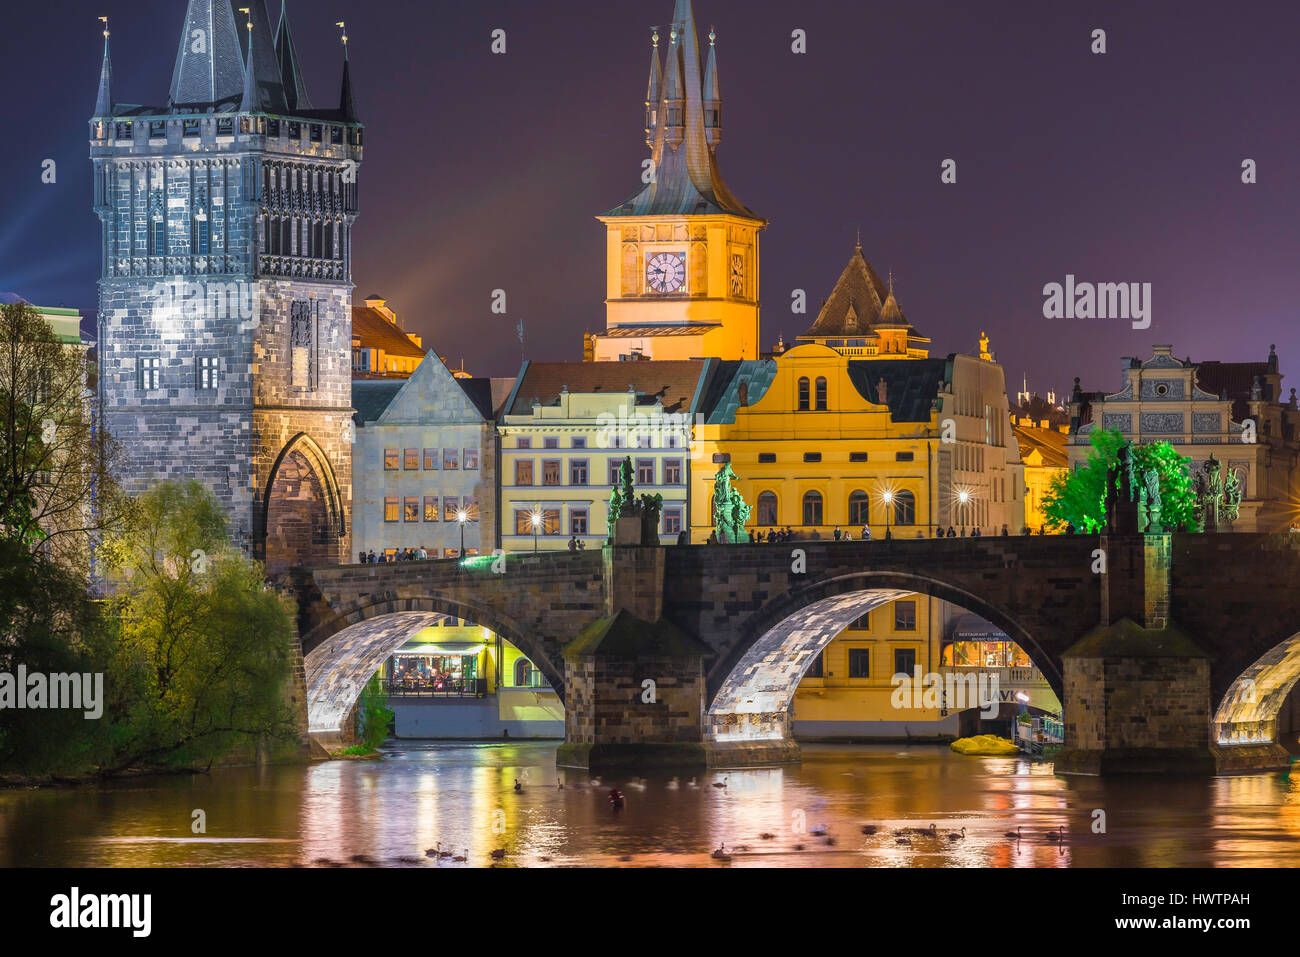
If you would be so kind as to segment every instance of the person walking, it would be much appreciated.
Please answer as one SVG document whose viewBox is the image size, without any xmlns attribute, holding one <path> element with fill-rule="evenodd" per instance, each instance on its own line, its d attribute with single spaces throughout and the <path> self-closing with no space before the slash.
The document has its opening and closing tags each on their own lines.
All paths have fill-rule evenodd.
<svg viewBox="0 0 1300 957">
<path fill-rule="evenodd" d="M 861 540 L 864 541 L 872 541 L 872 536 L 869 525 L 864 524 L 862 531 Z"/>
</svg>

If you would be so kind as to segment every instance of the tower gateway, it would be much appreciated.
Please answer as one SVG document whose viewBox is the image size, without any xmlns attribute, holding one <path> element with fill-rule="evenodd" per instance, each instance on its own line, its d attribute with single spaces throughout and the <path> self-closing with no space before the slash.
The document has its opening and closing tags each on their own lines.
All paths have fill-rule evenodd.
<svg viewBox="0 0 1300 957">
<path fill-rule="evenodd" d="M 703 72 L 691 0 L 677 0 L 671 23 L 665 31 L 655 28 L 645 109 L 645 136 L 651 155 L 641 168 L 643 187 L 626 202 L 598 217 L 607 229 L 607 329 L 588 338 L 586 356 L 596 360 L 718 358 L 736 360 L 759 357 L 759 234 L 768 223 L 737 200 L 721 178 L 715 157 L 723 130 L 715 31 L 709 30 L 707 63 Z"/>
<path fill-rule="evenodd" d="M 119 104 L 113 97 L 107 26 L 99 93 L 90 127 L 95 209 L 101 224 L 102 270 L 98 288 L 99 397 L 106 427 L 123 448 L 126 488 L 137 493 L 164 479 L 197 479 L 213 490 L 227 511 L 233 538 L 275 573 L 293 565 L 334 563 L 349 553 L 350 482 L 351 229 L 357 213 L 356 173 L 362 158 L 363 128 L 356 114 L 344 41 L 342 88 L 337 108 L 315 109 L 306 90 L 284 6 L 273 36 L 264 0 L 188 0 L 166 106 Z"/>
</svg>

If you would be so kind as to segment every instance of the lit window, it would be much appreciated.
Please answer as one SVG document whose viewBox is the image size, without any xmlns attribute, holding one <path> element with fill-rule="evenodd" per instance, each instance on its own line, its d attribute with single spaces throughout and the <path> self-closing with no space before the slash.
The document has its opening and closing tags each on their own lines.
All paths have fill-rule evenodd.
<svg viewBox="0 0 1300 957">
<path fill-rule="evenodd" d="M 420 461 L 419 450 L 414 448 L 408 448 L 404 450 L 404 463 L 403 468 L 406 470 L 418 470 Z"/>
<path fill-rule="evenodd" d="M 397 449 L 386 449 L 384 453 L 384 464 L 385 470 L 397 470 L 399 467 L 399 453 Z"/>
<path fill-rule="evenodd" d="M 406 522 L 418 522 L 420 519 L 420 499 L 417 497 L 406 497 L 404 501 L 403 520 Z"/>
<path fill-rule="evenodd" d="M 160 388 L 161 359 L 156 357 L 141 357 L 138 361 L 138 387 L 142 390 L 154 390 Z"/>
<path fill-rule="evenodd" d="M 219 370 L 219 361 L 216 357 L 206 356 L 196 357 L 196 388 L 200 390 L 214 390 L 218 388 Z"/>
<path fill-rule="evenodd" d="M 425 496 L 423 500 L 424 506 L 424 522 L 438 522 L 438 496 Z"/>
<path fill-rule="evenodd" d="M 396 522 L 399 518 L 399 503 L 397 497 L 386 497 L 384 501 L 384 520 L 387 522 Z"/>
</svg>

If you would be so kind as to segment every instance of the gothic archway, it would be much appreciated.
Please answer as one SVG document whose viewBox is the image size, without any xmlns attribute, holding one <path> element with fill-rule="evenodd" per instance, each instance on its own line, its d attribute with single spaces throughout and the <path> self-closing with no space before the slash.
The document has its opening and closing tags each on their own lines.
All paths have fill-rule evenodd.
<svg viewBox="0 0 1300 957">
<path fill-rule="evenodd" d="M 268 575 L 275 575 L 295 566 L 315 567 L 338 563 L 346 534 L 346 522 L 342 498 L 335 473 L 323 450 L 306 433 L 299 433 L 281 451 L 269 475 L 262 503 L 260 556 L 265 562 Z"/>
</svg>

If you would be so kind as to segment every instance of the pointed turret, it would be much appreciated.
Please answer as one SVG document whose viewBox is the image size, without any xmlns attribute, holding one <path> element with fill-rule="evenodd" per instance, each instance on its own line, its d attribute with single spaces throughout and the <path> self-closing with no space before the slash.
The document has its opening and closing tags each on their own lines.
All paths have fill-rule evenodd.
<svg viewBox="0 0 1300 957">
<path fill-rule="evenodd" d="M 281 13 L 275 36 L 275 52 L 280 71 L 288 111 L 308 110 L 312 108 L 296 52 L 296 48 L 287 16 L 286 0 L 282 0 Z"/>
<path fill-rule="evenodd" d="M 646 145 L 653 149 L 662 89 L 662 83 L 663 75 L 658 48 L 659 42 L 659 33 L 657 27 L 652 30 L 652 49 L 649 79 L 645 103 L 646 113 Z"/>
<path fill-rule="evenodd" d="M 716 31 L 711 27 L 709 35 L 710 46 L 704 76 L 703 100 L 705 135 L 710 148 L 714 150 L 721 141 L 722 131 L 721 109 L 722 105 L 716 60 Z"/>
<path fill-rule="evenodd" d="M 685 93 L 683 87 L 681 45 L 681 35 L 677 23 L 670 26 L 670 41 L 665 68 L 663 99 L 661 110 L 664 133 L 664 142 L 670 149 L 677 151 L 685 137 Z"/>
<path fill-rule="evenodd" d="M 243 113 L 252 113 L 259 112 L 259 103 L 254 64 L 254 57 L 256 48 L 255 39 L 253 35 L 253 25 L 250 19 L 247 25 L 249 36 L 249 41 L 243 93 L 239 110 Z"/>
<path fill-rule="evenodd" d="M 107 25 L 106 18 L 102 18 L 105 22 L 105 27 L 103 31 L 104 41 L 104 49 L 99 86 L 94 115 L 95 118 L 105 118 L 113 116 L 112 83 L 112 76 L 109 43 L 110 34 Z"/>
<path fill-rule="evenodd" d="M 169 97 L 169 107 L 173 110 L 198 110 L 227 102 L 236 103 L 241 100 L 245 68 L 232 5 L 224 0 L 189 0 L 174 68 Z"/>
<path fill-rule="evenodd" d="M 344 121 L 354 123 L 359 121 L 357 113 L 350 75 L 350 66 L 347 49 L 348 38 L 345 31 L 342 38 L 344 53 L 344 58 L 341 93 L 340 98 L 340 111 Z"/>
</svg>

